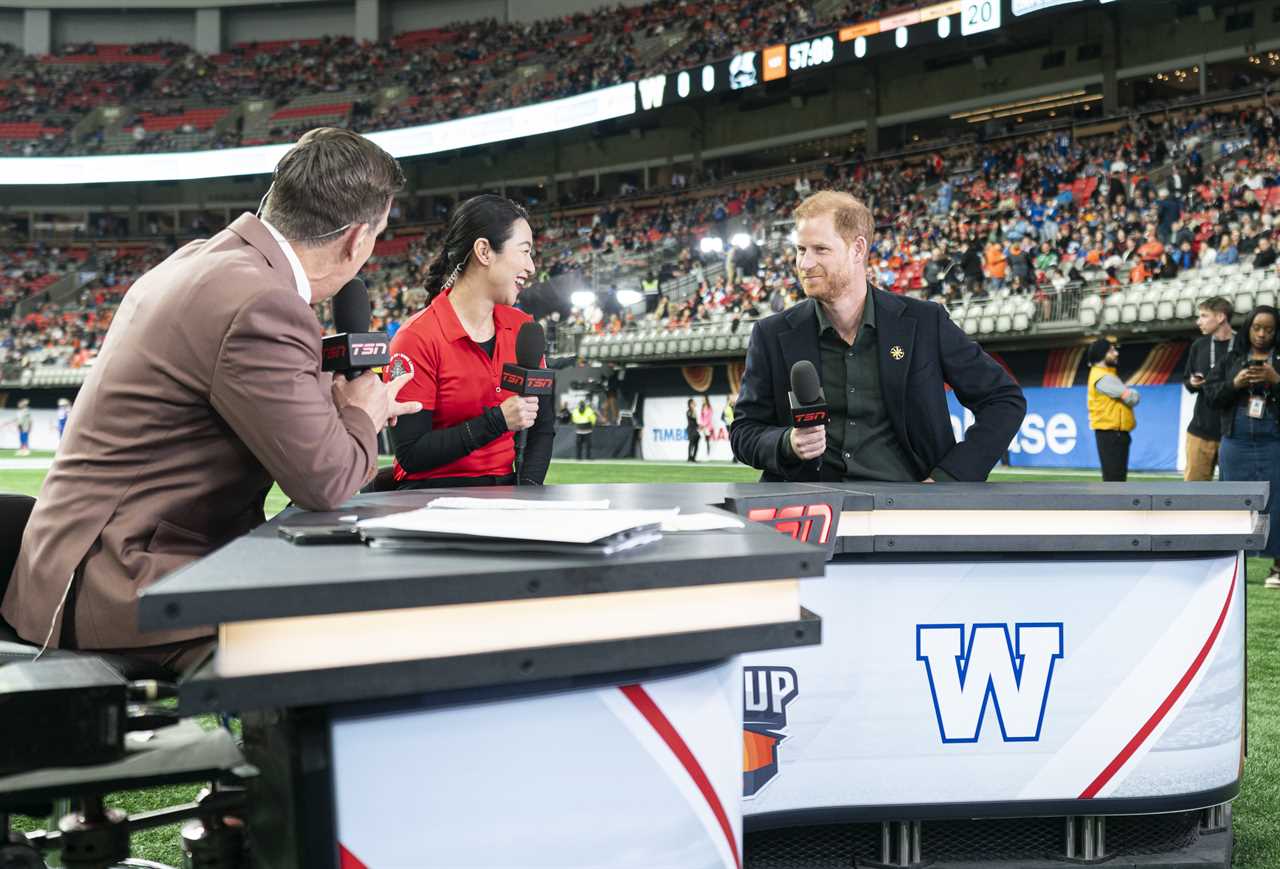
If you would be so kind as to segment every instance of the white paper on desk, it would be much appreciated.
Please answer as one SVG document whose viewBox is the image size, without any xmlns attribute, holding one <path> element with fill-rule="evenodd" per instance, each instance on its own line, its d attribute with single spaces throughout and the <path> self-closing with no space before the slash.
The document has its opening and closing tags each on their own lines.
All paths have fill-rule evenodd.
<svg viewBox="0 0 1280 869">
<path fill-rule="evenodd" d="M 488 498 L 448 496 L 435 499 L 428 504 L 428 508 L 460 509 L 471 510 L 551 510 L 555 511 L 608 510 L 610 506 L 610 500 L 580 501 L 564 501 L 503 498 Z"/>
<path fill-rule="evenodd" d="M 736 529 L 744 528 L 745 524 L 742 520 L 727 514 L 711 512 L 680 514 L 665 519 L 661 526 L 661 530 L 666 533 Z"/>
<path fill-rule="evenodd" d="M 676 514 L 676 510 L 585 510 L 581 511 L 507 510 L 457 510 L 421 508 L 416 510 L 361 521 L 358 526 L 375 538 L 381 532 L 391 532 L 401 536 L 415 534 L 464 536 L 502 540 L 523 540 L 556 543 L 589 544 L 640 527 L 659 524 Z"/>
</svg>

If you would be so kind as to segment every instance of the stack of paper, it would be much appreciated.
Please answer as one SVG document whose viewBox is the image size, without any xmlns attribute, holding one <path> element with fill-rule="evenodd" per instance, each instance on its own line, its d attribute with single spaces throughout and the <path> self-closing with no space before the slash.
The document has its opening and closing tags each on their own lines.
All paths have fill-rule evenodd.
<svg viewBox="0 0 1280 869">
<path fill-rule="evenodd" d="M 485 551 L 507 550 L 611 554 L 659 539 L 661 522 L 675 515 L 675 510 L 624 510 L 460 509 L 433 509 L 429 507 L 359 522 L 358 526 L 366 540 L 376 547 L 402 549 L 445 548 L 481 549 Z"/>
<path fill-rule="evenodd" d="M 428 508 L 478 510 L 572 511 L 591 510 L 608 510 L 611 504 L 607 499 L 591 501 L 567 501 L 518 499 L 514 498 L 485 498 L 452 496 L 438 497 L 429 503 Z"/>
</svg>

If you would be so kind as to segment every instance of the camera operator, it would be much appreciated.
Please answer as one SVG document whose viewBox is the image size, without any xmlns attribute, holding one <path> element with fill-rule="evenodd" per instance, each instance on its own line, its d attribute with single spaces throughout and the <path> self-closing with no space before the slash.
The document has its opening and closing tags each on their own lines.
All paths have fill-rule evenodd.
<svg viewBox="0 0 1280 869">
<path fill-rule="evenodd" d="M 45 646 L 109 651 L 146 658 L 177 672 L 199 662 L 213 645 L 213 627 L 146 633 L 138 629 L 138 593 L 164 576 L 264 522 L 263 504 L 274 480 L 303 509 L 334 510 L 377 472 L 377 432 L 399 415 L 416 413 L 421 405 L 394 399 L 408 377 L 385 384 L 373 373 L 348 381 L 321 373 L 321 327 L 311 306 L 336 294 L 366 263 L 404 179 L 396 160 L 368 140 L 344 129 L 311 130 L 280 160 L 258 216 L 245 213 L 215 236 L 183 247 L 132 285 L 110 326 L 101 354 L 86 380 L 22 541 L 19 557 L 0 612 L 25 640 Z"/>
</svg>

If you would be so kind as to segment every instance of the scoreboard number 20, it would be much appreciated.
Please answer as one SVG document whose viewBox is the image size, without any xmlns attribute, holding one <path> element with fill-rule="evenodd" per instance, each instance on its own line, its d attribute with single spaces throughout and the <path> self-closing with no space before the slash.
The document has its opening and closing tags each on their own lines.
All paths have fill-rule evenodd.
<svg viewBox="0 0 1280 869">
<path fill-rule="evenodd" d="M 963 0 L 961 16 L 961 32 L 963 36 L 967 36 L 998 29 L 1001 25 L 1001 0 Z"/>
</svg>

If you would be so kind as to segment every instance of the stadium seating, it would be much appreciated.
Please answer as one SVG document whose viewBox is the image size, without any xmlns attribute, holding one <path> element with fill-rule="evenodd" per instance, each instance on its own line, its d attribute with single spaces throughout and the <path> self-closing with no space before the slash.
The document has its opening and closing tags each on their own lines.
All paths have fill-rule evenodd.
<svg viewBox="0 0 1280 869">
<path fill-rule="evenodd" d="M 27 121 L 26 106 L 9 106 L 10 96 L 18 96 L 17 80 L 44 93 L 46 108 L 75 111 L 67 127 L 76 127 L 101 106 L 125 106 L 132 115 L 153 113 L 152 101 L 176 99 L 231 111 L 265 97 L 283 106 L 305 97 L 326 97 L 336 105 L 331 91 L 354 84 L 365 95 L 401 88 L 401 99 L 388 101 L 378 118 L 381 128 L 401 127 L 554 99 L 649 74 L 654 69 L 690 66 L 731 56 L 742 45 L 790 41 L 883 11 L 873 2 L 820 2 L 802 14 L 798 5 L 760 1 L 695 7 L 673 0 L 654 0 L 644 5 L 560 16 L 531 23 L 462 22 L 443 29 L 408 32 L 359 46 L 349 37 L 247 42 L 207 57 L 175 42 L 133 46 L 107 44 L 68 46 L 55 55 L 22 58 L 0 75 L 0 122 Z M 263 136 L 246 131 L 243 141 L 283 141 L 295 134 L 296 125 L 278 122 L 345 118 L 346 110 L 273 117 L 274 126 Z M 112 148 L 138 150 L 175 149 L 181 143 L 155 135 L 149 140 L 113 139 Z M 38 154 L 76 153 L 85 143 L 40 142 Z M 202 148 L 229 143 L 203 126 Z"/>
<path fill-rule="evenodd" d="M 848 163 L 841 154 L 799 169 L 780 167 L 679 191 L 639 193 L 625 207 L 606 199 L 595 211 L 533 212 L 538 258 L 546 278 L 577 276 L 574 286 L 640 284 L 646 272 L 662 272 L 662 300 L 657 310 L 631 319 L 597 310 L 571 310 L 559 324 L 563 351 L 608 362 L 729 357 L 743 353 L 752 321 L 800 299 L 783 224 L 761 221 L 761 214 L 786 215 L 808 191 L 832 186 L 874 203 L 877 232 L 869 257 L 870 272 L 896 291 L 925 296 L 925 265 L 935 246 L 953 264 L 964 254 L 965 233 L 1000 234 L 1009 226 L 987 213 L 991 191 L 977 165 L 987 165 L 993 177 L 1016 170 L 1026 174 L 1038 171 L 1037 133 L 958 151 L 945 147 L 932 158 L 947 179 L 951 205 L 966 221 L 936 221 L 938 188 L 929 185 L 917 155 Z M 1065 246 L 1033 272 L 1032 285 L 1015 290 L 995 285 L 971 295 L 943 287 L 951 318 L 967 333 L 986 341 L 1028 335 L 1109 329 L 1185 328 L 1201 299 L 1225 291 L 1241 309 L 1276 298 L 1280 273 L 1253 269 L 1251 261 L 1172 269 L 1140 284 L 1127 285 L 1128 267 L 1113 237 L 1098 242 L 1084 230 L 1085 247 Z M 1256 123 L 1263 109 L 1231 114 L 1203 113 L 1185 118 L 1181 135 L 1195 136 L 1211 154 L 1227 154 L 1204 165 L 1204 184 L 1185 194 L 1184 219 L 1199 243 L 1214 230 L 1208 214 L 1228 199 L 1246 207 L 1244 188 L 1226 181 L 1275 161 L 1275 147 L 1227 153 L 1213 142 L 1238 138 L 1239 123 Z M 416 309 L 409 288 L 421 286 L 424 269 L 440 245 L 440 225 L 425 229 L 397 229 L 395 238 L 379 241 L 366 273 L 377 278 L 375 315 L 383 324 L 397 322 Z M 1058 205 L 1057 219 L 1078 225 L 1103 194 L 1097 180 L 1130 131 L 1069 142 L 1080 176 L 1060 186 L 1090 199 Z M 244 127 L 302 124 L 354 109 L 355 93 L 337 91 L 264 106 Z M 700 240 L 734 222 L 760 242 L 755 273 L 729 275 L 722 255 L 700 261 Z M 228 118 L 220 109 L 170 105 L 160 114 L 142 116 L 142 123 L 154 128 L 215 127 Z M 61 304 L 56 315 L 108 314 L 133 277 L 128 275 L 84 287 L 97 299 L 89 310 Z M 95 317 L 88 346 L 35 356 L 37 366 L 90 359 L 110 317 Z M 1121 184 L 1134 195 L 1156 195 L 1144 173 L 1157 167 L 1141 166 L 1132 174 L 1107 176 L 1113 192 Z M 43 289 L 28 276 L 20 280 L 0 278 L 0 291 L 13 303 Z M 51 269 L 49 283 L 74 270 L 66 263 Z M 1093 228 L 1114 235 L 1117 215 Z M 68 349 L 80 334 L 73 329 L 60 339 Z M 1258 195 L 1267 209 L 1275 196 Z M 268 45 L 261 51 L 295 50 Z M 1144 129 L 1139 118 L 1130 129 Z"/>
<path fill-rule="evenodd" d="M 190 126 L 197 130 L 208 130 L 230 113 L 229 108 L 205 108 L 186 111 L 179 114 L 161 115 L 142 113 L 140 117 L 143 126 L 149 132 L 167 132 L 181 129 L 186 126 Z"/>
<path fill-rule="evenodd" d="M 39 122 L 5 122 L 0 124 L 0 139 L 21 140 L 28 140 L 35 141 L 47 135 L 60 135 L 64 130 L 57 128 L 47 127 Z"/>
</svg>

